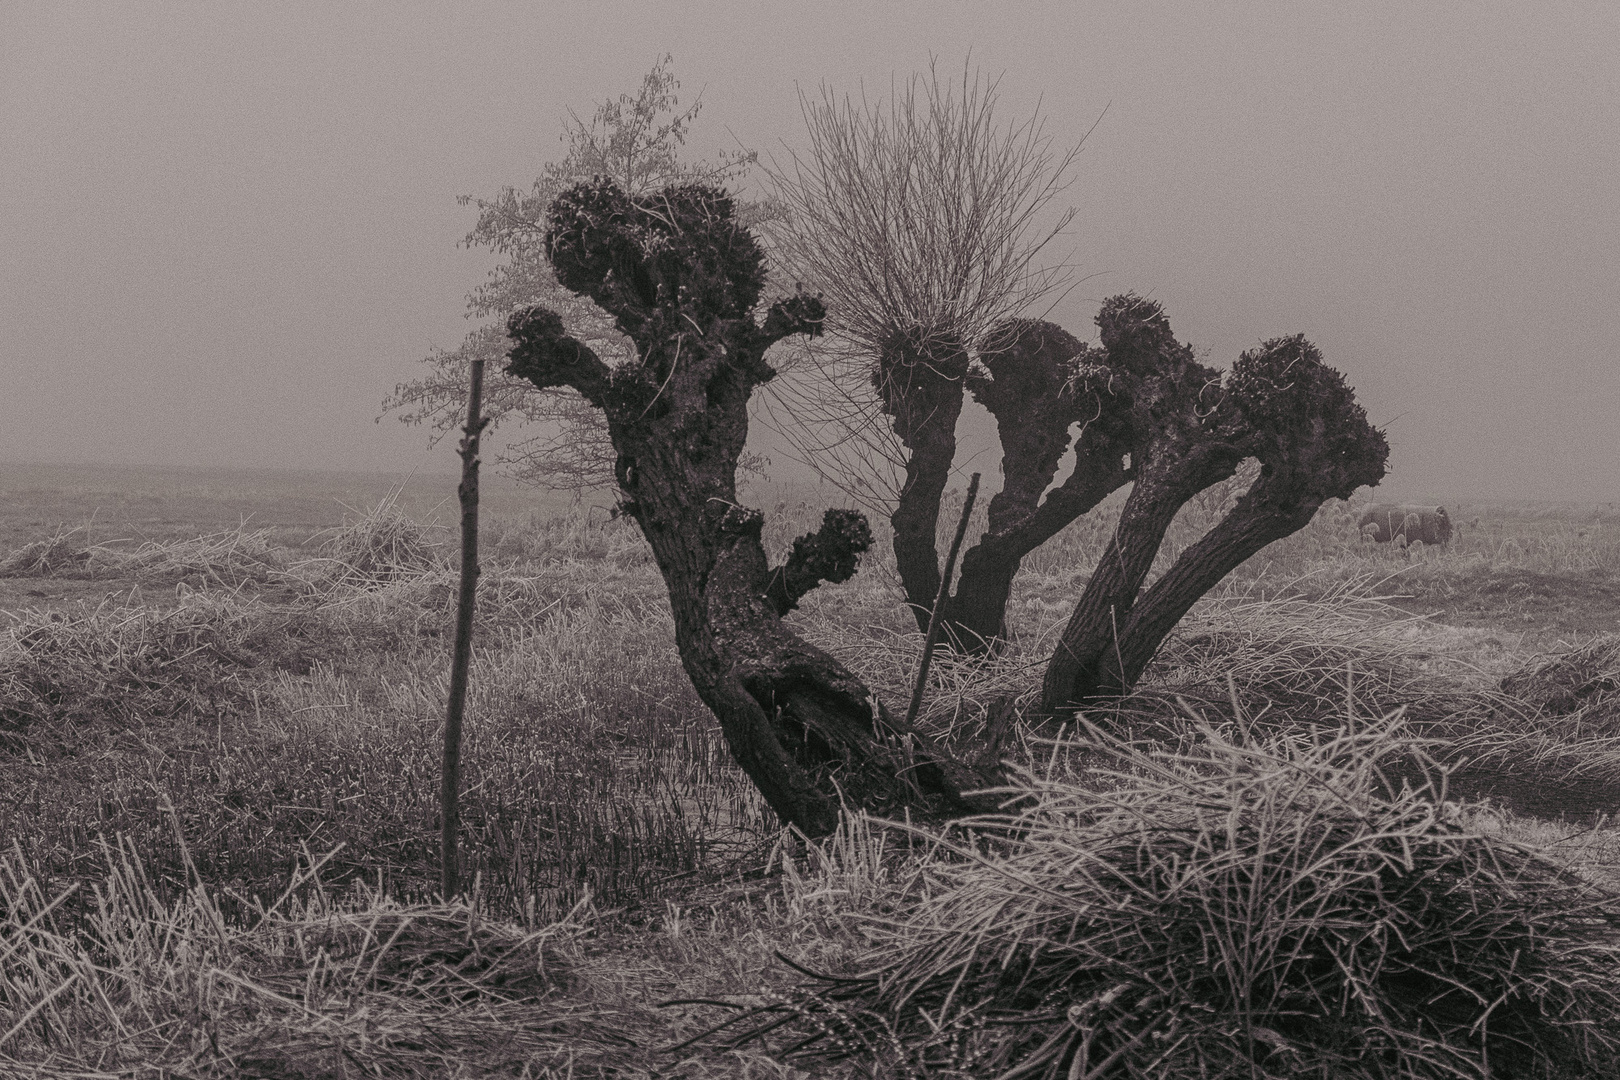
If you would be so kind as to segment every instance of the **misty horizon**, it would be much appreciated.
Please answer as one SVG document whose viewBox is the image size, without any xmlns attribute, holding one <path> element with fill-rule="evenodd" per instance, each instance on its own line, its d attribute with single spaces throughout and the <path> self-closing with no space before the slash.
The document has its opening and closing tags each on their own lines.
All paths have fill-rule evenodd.
<svg viewBox="0 0 1620 1080">
<path fill-rule="evenodd" d="M 798 95 L 821 87 L 875 97 L 932 61 L 1001 77 L 1000 122 L 1018 124 L 1040 109 L 1058 148 L 1086 141 L 1067 199 L 1079 211 L 1060 248 L 1081 284 L 1047 316 L 1086 341 L 1101 297 L 1131 290 L 1163 302 L 1174 330 L 1220 368 L 1265 338 L 1303 332 L 1345 376 L 1393 449 L 1382 492 L 1419 501 L 1502 498 L 1605 503 L 1620 498 L 1620 442 L 1613 433 L 1620 378 L 1612 343 L 1620 339 L 1620 148 L 1609 129 L 1620 102 L 1620 11 L 1597 2 L 1536 11 L 1494 5 L 1442 12 L 1384 3 L 1344 11 L 1255 2 L 1195 13 L 1174 5 L 1013 5 L 991 16 L 961 5 L 850 6 L 840 17 L 697 4 L 678 25 L 662 25 L 646 6 L 561 4 L 528 10 L 291 6 L 273 11 L 170 4 L 137 9 L 10 5 L 0 17 L 0 283 L 1 461 L 447 475 L 457 468 L 452 438 L 429 452 L 426 431 L 378 414 L 394 385 L 419 377 L 431 349 L 454 349 L 468 329 L 465 298 L 495 264 L 489 252 L 458 247 L 476 213 L 456 200 L 527 185 L 565 150 L 558 138 L 568 117 L 635 88 L 657 57 L 671 52 L 683 102 L 704 101 L 687 153 L 695 161 L 742 145 L 781 155 L 805 142 Z M 983 419 L 964 422 L 970 442 L 992 439 Z"/>
</svg>

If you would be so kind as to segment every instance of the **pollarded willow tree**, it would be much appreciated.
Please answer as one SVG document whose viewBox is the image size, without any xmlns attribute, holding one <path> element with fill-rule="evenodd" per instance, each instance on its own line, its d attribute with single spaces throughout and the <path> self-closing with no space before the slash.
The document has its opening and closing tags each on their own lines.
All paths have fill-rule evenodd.
<svg viewBox="0 0 1620 1080">
<path fill-rule="evenodd" d="M 965 71 L 959 86 L 944 84 L 936 71 L 913 78 L 884 105 L 841 98 L 824 88 L 820 101 L 803 100 L 810 149 L 770 171 L 775 195 L 787 212 L 768 228 L 776 250 L 790 274 L 824 292 L 831 305 L 831 333 L 866 359 L 864 365 L 835 362 L 822 368 L 823 381 L 798 379 L 782 407 L 791 421 L 777 429 L 800 449 L 804 461 L 861 498 L 889 463 L 897 461 L 904 475 L 888 502 L 897 570 L 919 629 L 926 628 L 941 577 L 935 527 L 957 450 L 956 429 L 969 377 L 985 371 L 975 358 L 998 349 L 1009 355 L 1042 350 L 1040 342 L 1020 342 L 1023 324 L 1006 321 L 1061 290 L 1066 278 L 1061 268 L 1039 268 L 1034 260 L 1072 219 L 1072 209 L 1042 226 L 1043 212 L 1062 191 L 1077 149 L 1055 156 L 1040 118 L 1003 130 L 994 120 L 997 86 Z M 1008 516 L 1013 495 L 1006 489 L 990 503 L 991 531 Z M 969 580 L 987 565 L 984 553 L 963 560 Z M 865 426 L 871 412 L 882 412 L 890 432 Z M 851 384 L 850 375 L 868 380 L 875 409 L 861 401 L 868 389 Z M 945 624 L 958 638 L 964 626 L 954 617 Z M 836 441 L 842 459 L 827 456 L 828 441 Z M 842 439 L 827 440 L 828 424 L 841 429 Z"/>
<path fill-rule="evenodd" d="M 460 198 L 475 205 L 479 216 L 462 244 L 494 252 L 502 260 L 467 298 L 467 316 L 482 322 L 453 350 L 436 349 L 426 360 L 428 374 L 397 386 L 383 406 L 406 422 L 430 425 L 436 439 L 456 429 L 466 411 L 467 371 L 471 361 L 482 358 L 491 374 L 483 405 L 492 424 L 521 426 L 523 434 L 495 449 L 501 464 L 521 482 L 577 495 L 612 487 L 614 453 L 599 411 L 567 387 L 537 392 L 531 383 L 501 373 L 507 342 L 504 321 L 515 311 L 541 303 L 562 315 L 574 335 L 614 362 L 629 356 L 632 350 L 607 314 L 592 301 L 559 285 L 545 256 L 546 214 L 553 200 L 571 185 L 605 175 L 633 196 L 651 195 L 672 184 L 727 184 L 742 178 L 756 158 L 748 150 L 705 162 L 686 161 L 680 153 L 701 110 L 701 100 L 681 109 L 670 55 L 654 63 L 635 94 L 622 94 L 601 103 L 587 121 L 571 115 L 562 132 L 567 151 L 560 162 L 547 163 L 527 190 L 506 186 L 490 199 Z M 758 472 L 763 463 L 756 455 L 745 455 L 744 468 Z M 762 206 L 745 207 L 743 218 L 767 216 Z"/>
<path fill-rule="evenodd" d="M 1081 598 L 1045 680 L 1043 707 L 1048 712 L 1130 688 L 1174 622 L 1221 576 L 1268 542 L 1299 529 L 1326 497 L 1344 497 L 1381 476 L 1387 448 L 1338 376 L 1302 338 L 1273 342 L 1239 360 L 1229 378 L 1196 362 L 1190 349 L 1176 342 L 1159 307 L 1130 294 L 1106 301 L 1098 318 L 1102 346 L 1087 346 L 1057 325 L 1021 316 L 1064 284 L 1063 274 L 1034 262 L 1073 213 L 1042 229 L 1035 224 L 1062 185 L 1075 153 L 1055 157 L 1038 118 L 1003 131 L 992 120 L 996 87 L 964 76 L 959 90 L 933 76 L 914 80 L 884 108 L 832 96 L 804 105 L 811 147 L 770 174 L 787 214 L 770 228 L 789 270 L 825 289 L 833 307 L 829 328 L 847 345 L 787 402 L 789 408 L 844 424 L 839 449 L 846 491 L 897 464 L 905 476 L 888 505 L 901 587 L 921 629 L 939 589 L 938 516 L 957 450 L 956 426 L 969 393 L 997 420 L 1003 485 L 989 503 L 986 531 L 964 556 L 954 589 L 944 593 L 942 620 L 948 639 L 964 651 L 992 650 L 1007 634 L 1006 611 L 1021 559 L 1118 489 L 1134 483 L 1117 535 Z M 1233 474 L 1247 458 L 1260 458 L 1261 479 L 1226 521 L 1144 596 L 1139 595 L 1171 519 L 1190 498 Z M 1292 348 L 1285 378 L 1262 387 L 1254 381 L 1272 356 Z M 862 433 L 858 423 L 881 412 L 890 431 Z M 1058 483 L 1058 466 L 1072 449 L 1076 466 Z M 812 466 L 831 465 L 800 439 Z M 863 379 L 876 403 L 862 404 Z"/>
<path fill-rule="evenodd" d="M 1094 491 L 1120 477 L 1133 482 L 1121 516 L 1050 661 L 1043 682 L 1041 711 L 1048 714 L 1130 690 L 1179 619 L 1224 576 L 1268 544 L 1303 528 L 1329 498 L 1345 498 L 1382 478 L 1389 449 L 1384 435 L 1372 426 L 1340 373 L 1324 364 L 1320 352 L 1301 335 L 1274 339 L 1242 355 L 1225 375 L 1198 362 L 1191 348 L 1175 339 L 1160 304 L 1129 294 L 1108 299 L 1097 317 L 1102 347 L 1077 354 L 1065 391 L 1091 402 L 1106 434 L 1088 446 L 1082 431 L 1075 473 L 1108 478 L 1093 485 Z M 1143 587 L 1167 531 L 1180 508 L 1210 486 L 1232 477 L 1248 458 L 1259 459 L 1259 475 L 1228 513 L 1148 588 Z M 1038 410 L 1038 397 L 1026 403 L 1031 412 Z"/>
<path fill-rule="evenodd" d="M 841 663 L 791 632 L 781 617 L 820 582 L 848 580 L 871 539 L 864 516 L 829 509 L 818 532 L 799 538 L 783 565 L 769 567 L 761 540 L 763 514 L 738 504 L 735 473 L 747 437 L 749 396 L 776 375 L 764 354 L 784 337 L 821 334 L 826 314 L 821 299 L 801 292 L 772 302 L 761 321 L 754 314 L 765 284 L 765 257 L 724 191 L 707 185 L 674 185 L 655 195 L 631 196 L 606 177 L 564 191 L 550 206 L 544 251 L 562 286 L 599 304 L 635 346 L 634 356 L 612 364 L 567 330 L 558 312 L 534 305 L 511 316 L 509 372 L 541 389 L 569 386 L 603 414 L 613 449 L 622 509 L 648 539 L 669 592 L 681 662 L 703 702 L 715 713 L 733 755 L 781 818 L 816 836 L 835 825 L 841 797 L 868 809 L 935 819 L 990 809 L 988 800 L 964 795 L 994 778 L 945 755 L 919 732 L 905 728 Z"/>
<path fill-rule="evenodd" d="M 1232 570 L 1272 542 L 1303 528 L 1327 499 L 1347 497 L 1382 478 L 1389 448 L 1341 377 L 1303 335 L 1275 339 L 1242 354 L 1227 373 L 1199 363 L 1191 347 L 1176 340 L 1161 305 L 1129 293 L 1105 301 L 1097 317 L 1101 345 L 1085 345 L 1052 323 L 1009 321 L 992 333 L 972 368 L 938 394 L 974 395 L 997 420 L 1002 444 L 1003 488 L 991 502 L 987 531 L 963 559 L 961 573 L 942 613 L 959 643 L 992 643 L 1004 636 L 1006 607 L 1020 559 L 1112 493 L 1131 484 L 1120 519 L 1065 629 L 1044 676 L 1040 711 L 1048 715 L 1131 690 L 1167 634 L 1195 603 Z M 1149 587 L 1143 586 L 1178 510 L 1200 493 L 1229 478 L 1250 458 L 1259 461 L 1257 478 L 1226 515 Z M 1062 457 L 1073 449 L 1074 469 L 1054 486 Z"/>
</svg>

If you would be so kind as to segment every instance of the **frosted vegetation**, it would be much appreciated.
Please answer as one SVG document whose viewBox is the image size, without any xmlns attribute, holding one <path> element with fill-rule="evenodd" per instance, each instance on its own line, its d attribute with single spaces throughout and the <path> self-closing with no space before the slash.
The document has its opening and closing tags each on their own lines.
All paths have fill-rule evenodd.
<svg viewBox="0 0 1620 1080">
<path fill-rule="evenodd" d="M 1601 612 L 1620 537 L 1600 513 L 1466 505 L 1451 548 L 1401 551 L 1360 541 L 1353 508 L 1338 503 L 1225 581 L 1172 636 L 1134 695 L 1087 718 L 1113 734 L 1017 728 L 1000 749 L 1023 770 L 1015 816 L 935 834 L 877 829 L 857 816 L 817 845 L 784 834 L 730 757 L 677 663 L 662 584 L 639 533 L 595 509 L 488 521 L 462 808 L 470 899 L 436 900 L 436 772 L 453 588 L 448 533 L 384 503 L 330 531 L 217 529 L 118 543 L 109 527 L 45 531 L 3 553 L 13 609 L 0 642 L 4 863 L 0 879 L 0 1062 L 27 1075 L 331 1076 L 355 1058 L 385 1075 L 864 1075 L 1177 1075 L 1254 1067 L 1274 1076 L 1332 1064 L 1344 1075 L 1481 1075 L 1487 1056 L 1508 1076 L 1613 1059 L 1615 834 L 1595 816 L 1620 798 L 1616 642 L 1579 625 Z M 937 659 L 922 721 L 945 744 L 974 742 L 994 702 L 1036 694 L 1040 663 L 1107 534 L 1107 520 L 1078 522 L 1030 562 L 1013 596 L 1011 649 L 991 659 Z M 889 558 L 874 555 L 852 582 L 817 590 L 790 619 L 892 701 L 907 693 L 921 645 Z M 760 489 L 773 556 L 814 523 L 821 501 Z M 1161 560 L 1195 539 L 1236 490 L 1214 490 L 1182 512 Z M 53 603 L 71 587 L 99 590 L 95 603 Z"/>
<path fill-rule="evenodd" d="M 443 433 L 457 422 L 468 360 L 491 364 L 490 414 L 525 431 L 506 445 L 506 464 L 578 492 L 616 486 L 617 506 L 492 511 L 485 519 L 460 809 L 463 896 L 438 896 L 439 772 L 456 559 L 438 516 L 397 492 L 318 526 L 278 497 L 184 490 L 115 509 L 50 485 L 7 492 L 0 541 L 0 1074 L 59 1078 L 602 1077 L 1597 1077 L 1620 1073 L 1620 852 L 1608 816 L 1620 802 L 1620 520 L 1612 509 L 1453 504 L 1448 546 L 1371 544 L 1345 496 L 1382 476 L 1387 448 L 1340 377 L 1302 337 L 1275 339 L 1217 373 L 1173 337 L 1159 307 L 1129 294 L 1105 302 L 1099 349 L 1050 324 L 1004 322 L 1063 284 L 1033 261 L 1062 226 L 1027 230 L 1061 189 L 1074 150 L 1053 156 L 1038 121 L 1003 130 L 990 121 L 995 84 L 914 81 L 886 110 L 806 99 L 814 156 L 770 170 L 778 202 L 731 199 L 754 155 L 693 167 L 677 155 L 698 108 L 679 110 L 666 57 L 641 86 L 568 127 L 566 160 L 483 202 L 468 241 L 505 259 L 468 303 L 481 325 L 387 406 Z M 962 583 L 981 576 L 979 609 L 946 611 L 965 647 L 934 658 L 914 728 L 882 715 L 910 697 L 961 491 L 951 490 L 956 418 L 968 389 L 1003 423 L 1002 491 L 970 517 Z M 744 442 L 750 417 L 773 419 L 825 483 L 814 492 L 770 487 Z M 754 591 L 816 527 L 827 552 L 789 567 L 812 590 Z M 777 338 L 825 335 L 836 348 L 765 364 Z M 871 532 L 826 508 L 845 499 L 877 509 Z M 1084 439 L 1072 487 L 1053 472 L 1070 439 Z M 1041 682 L 1061 638 L 1080 670 Z M 251 503 L 264 517 L 221 526 L 219 508 Z M 766 272 L 772 258 L 799 277 L 791 293 Z"/>
</svg>

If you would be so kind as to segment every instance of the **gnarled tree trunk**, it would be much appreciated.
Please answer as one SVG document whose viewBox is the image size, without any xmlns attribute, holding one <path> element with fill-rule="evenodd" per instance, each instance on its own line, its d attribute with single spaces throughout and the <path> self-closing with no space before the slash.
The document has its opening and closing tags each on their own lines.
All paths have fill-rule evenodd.
<svg viewBox="0 0 1620 1080">
<path fill-rule="evenodd" d="M 905 481 L 891 516 L 896 567 L 909 606 L 920 630 L 927 631 L 932 604 L 938 592 L 941 578 L 936 536 L 941 503 L 956 451 L 955 429 L 962 409 L 968 358 L 966 351 L 954 342 L 919 346 L 902 341 L 883 351 L 872 380 L 897 435 L 908 450 Z"/>
<path fill-rule="evenodd" d="M 562 284 L 601 303 L 637 345 L 638 359 L 612 368 L 564 331 L 560 317 L 542 308 L 518 313 L 509 323 L 511 371 L 543 387 L 570 385 L 606 414 L 625 512 L 646 535 L 668 589 L 682 664 L 700 697 L 715 713 L 733 755 L 780 817 L 814 836 L 835 826 L 841 797 L 869 810 L 938 819 L 989 809 L 989 801 L 962 794 L 994 779 L 953 760 L 893 717 L 859 680 L 831 656 L 794 635 L 780 617 L 821 580 L 847 580 L 871 537 L 859 515 L 830 513 L 819 532 L 800 539 L 785 566 L 769 568 L 761 541 L 762 514 L 737 504 L 735 472 L 747 435 L 747 401 L 754 387 L 775 375 L 763 357 L 769 345 L 792 333 L 819 334 L 824 312 L 818 299 L 799 295 L 773 304 L 762 326 L 750 316 L 764 279 L 762 258 L 751 236 L 735 222 L 729 197 L 706 187 L 670 188 L 655 200 L 630 200 L 605 180 L 571 189 L 553 204 L 547 251 Z"/>
<path fill-rule="evenodd" d="M 1110 353 L 1136 382 L 1135 398 L 1151 428 L 1138 476 L 1115 533 L 1062 636 L 1043 681 L 1041 710 L 1048 715 L 1131 689 L 1168 633 L 1195 603 L 1233 569 L 1271 543 L 1304 527 L 1327 498 L 1343 498 L 1383 477 L 1388 443 L 1369 423 L 1340 374 L 1322 363 L 1321 354 L 1301 336 L 1277 339 L 1242 355 L 1226 380 L 1194 361 L 1189 350 L 1175 342 L 1158 306 L 1131 296 L 1111 300 L 1099 318 Z M 1141 587 L 1177 510 L 1199 491 L 1233 474 L 1243 458 L 1259 457 L 1261 474 L 1226 517 L 1190 548 L 1144 593 Z"/>
</svg>

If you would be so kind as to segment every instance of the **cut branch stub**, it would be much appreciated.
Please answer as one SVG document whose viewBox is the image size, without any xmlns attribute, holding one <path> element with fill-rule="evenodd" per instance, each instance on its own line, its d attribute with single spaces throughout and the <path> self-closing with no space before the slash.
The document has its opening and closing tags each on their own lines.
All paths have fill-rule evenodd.
<svg viewBox="0 0 1620 1080">
<path fill-rule="evenodd" d="M 783 615 L 796 608 L 803 596 L 823 582 L 840 583 L 848 580 L 856 573 L 859 555 L 869 549 L 873 538 L 865 516 L 853 510 L 827 509 L 824 514 L 822 527 L 816 532 L 798 537 L 786 562 L 771 571 L 766 592 L 767 601 L 776 612 Z"/>
<path fill-rule="evenodd" d="M 918 733 L 905 731 L 839 661 L 796 636 L 779 617 L 820 580 L 845 580 L 871 539 L 859 514 L 834 511 L 774 575 L 766 566 L 759 513 L 737 504 L 736 468 L 747 437 L 749 395 L 776 373 L 763 357 L 771 344 L 790 334 L 820 334 L 826 314 L 819 298 L 801 294 L 775 301 L 760 324 L 751 315 L 764 283 L 764 259 L 752 236 L 735 222 L 730 198 L 714 187 L 677 186 L 653 197 L 631 199 L 605 180 L 571 188 L 554 202 L 545 244 L 560 282 L 603 306 L 635 344 L 635 358 L 612 368 L 566 332 L 558 315 L 538 308 L 520 312 L 509 321 L 511 371 L 541 386 L 572 386 L 606 414 L 625 511 L 646 535 L 668 589 L 681 661 L 700 697 L 715 713 L 733 755 L 782 819 L 816 836 L 835 827 L 842 795 L 869 809 L 935 819 L 989 808 L 961 792 L 994 781 L 950 760 Z"/>
<path fill-rule="evenodd" d="M 966 384 L 976 400 L 996 418 L 1002 451 L 1003 487 L 991 501 L 989 511 L 990 529 L 1005 532 L 1031 513 L 1055 475 L 1061 458 L 1071 444 L 1070 426 L 1085 419 L 1092 405 L 1091 394 L 1083 394 L 1076 372 L 1098 361 L 1083 343 L 1054 323 L 1019 320 L 1001 325 L 979 355 L 984 371 L 971 373 Z"/>
<path fill-rule="evenodd" d="M 563 192 L 552 204 L 545 239 L 547 254 L 562 286 L 592 298 L 616 318 L 621 329 L 634 340 L 650 321 L 686 316 L 705 328 L 712 320 L 747 318 L 759 298 L 766 278 L 763 254 L 749 232 L 736 222 L 734 202 L 724 190 L 702 185 L 674 186 L 654 197 L 632 200 L 610 180 L 601 177 Z"/>
<path fill-rule="evenodd" d="M 592 405 L 603 408 L 612 379 L 611 371 L 592 349 L 567 334 L 561 316 L 545 308 L 536 306 L 515 313 L 508 321 L 508 335 L 515 344 L 508 354 L 508 373 L 525 378 L 541 389 L 567 386 L 574 388 Z"/>
</svg>

